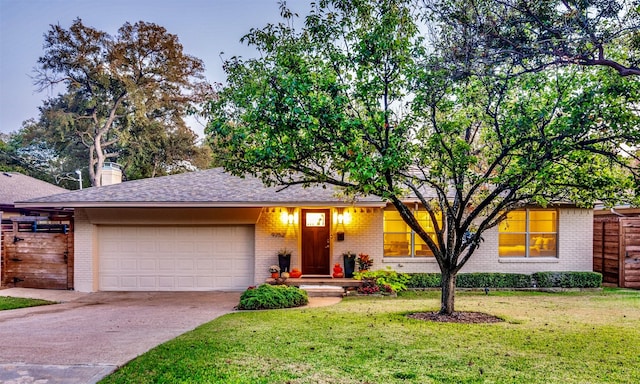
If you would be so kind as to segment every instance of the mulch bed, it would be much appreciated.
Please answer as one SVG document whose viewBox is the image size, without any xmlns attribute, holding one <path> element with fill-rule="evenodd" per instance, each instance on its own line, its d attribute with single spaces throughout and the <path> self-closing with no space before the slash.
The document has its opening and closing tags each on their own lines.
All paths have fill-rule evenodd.
<svg viewBox="0 0 640 384">
<path fill-rule="evenodd" d="M 472 324 L 492 323 L 503 322 L 504 320 L 495 316 L 479 312 L 455 312 L 450 315 L 443 315 L 436 312 L 420 312 L 418 313 L 408 314 L 407 317 L 420 320 L 438 322 Z"/>
</svg>

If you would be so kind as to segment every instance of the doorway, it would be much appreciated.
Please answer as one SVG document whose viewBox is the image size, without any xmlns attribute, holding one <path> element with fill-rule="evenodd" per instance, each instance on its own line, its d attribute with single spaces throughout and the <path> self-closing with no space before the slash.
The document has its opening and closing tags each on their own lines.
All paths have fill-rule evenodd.
<svg viewBox="0 0 640 384">
<path fill-rule="evenodd" d="M 302 239 L 301 243 L 302 251 L 302 271 L 303 275 L 330 275 L 330 209 L 304 209 L 302 212 Z"/>
</svg>

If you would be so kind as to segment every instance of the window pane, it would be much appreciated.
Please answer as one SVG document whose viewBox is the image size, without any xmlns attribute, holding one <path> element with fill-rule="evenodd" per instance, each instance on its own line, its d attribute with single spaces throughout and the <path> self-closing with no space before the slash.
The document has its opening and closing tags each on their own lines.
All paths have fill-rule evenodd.
<svg viewBox="0 0 640 384">
<path fill-rule="evenodd" d="M 435 233 L 435 228 L 431 219 L 431 217 L 428 212 L 424 211 L 415 212 L 415 216 L 418 221 L 425 230 L 430 233 Z M 442 218 L 440 213 L 436 213 L 436 219 L 439 225 L 442 226 Z"/>
<path fill-rule="evenodd" d="M 504 257 L 526 257 L 526 234 L 504 234 L 500 233 L 499 236 L 499 256 Z"/>
<path fill-rule="evenodd" d="M 403 256 L 405 257 L 410 256 L 411 232 L 406 233 L 384 233 L 384 256 L 386 257 L 399 256 Z"/>
<path fill-rule="evenodd" d="M 410 230 L 406 223 L 401 219 L 399 213 L 396 211 L 384 211 L 384 232 L 410 232 Z"/>
<path fill-rule="evenodd" d="M 307 212 L 306 215 L 306 226 L 309 227 L 324 227 L 325 225 L 325 215 L 324 213 L 314 212 Z"/>
<path fill-rule="evenodd" d="M 529 212 L 530 226 L 530 232 L 535 233 L 535 232 L 542 233 L 546 232 L 555 233 L 557 230 L 556 225 L 557 227 L 556 210 L 533 210 Z"/>
<path fill-rule="evenodd" d="M 534 257 L 557 257 L 557 235 L 553 234 L 549 234 L 541 235 L 535 234 L 537 235 L 530 235 L 529 242 L 530 240 L 529 252 L 529 256 Z"/>
<path fill-rule="evenodd" d="M 507 214 L 507 218 L 499 224 L 499 232 L 518 232 L 522 233 L 526 232 L 526 210 L 515 210 L 517 211 L 512 211 Z"/>
<path fill-rule="evenodd" d="M 416 235 L 415 238 L 415 256 L 418 257 L 433 257 L 434 255 L 427 245 L 420 237 Z M 432 236 L 432 239 L 434 239 L 434 236 Z"/>
</svg>

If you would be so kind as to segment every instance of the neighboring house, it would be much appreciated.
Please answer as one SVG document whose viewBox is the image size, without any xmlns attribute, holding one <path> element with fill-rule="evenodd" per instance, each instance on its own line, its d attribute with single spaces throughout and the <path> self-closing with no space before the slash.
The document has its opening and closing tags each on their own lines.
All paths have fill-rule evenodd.
<svg viewBox="0 0 640 384">
<path fill-rule="evenodd" d="M 437 263 L 426 248 L 407 227 L 392 207 L 374 197 L 363 198 L 351 203 L 341 200 L 333 187 L 265 187 L 257 178 L 232 176 L 217 168 L 205 171 L 141 180 L 71 192 L 19 203 L 20 207 L 43 206 L 75 209 L 75 289 L 79 291 L 139 290 L 146 291 L 239 290 L 265 281 L 269 277 L 268 266 L 278 264 L 277 252 L 285 248 L 291 251 L 291 267 L 300 268 L 304 275 L 329 275 L 333 263 L 342 263 L 343 252 L 366 253 L 374 259 L 373 269 L 389 267 L 402 272 L 438 272 Z M 540 271 L 592 271 L 592 211 L 568 206 L 546 209 L 530 209 L 514 212 L 505 224 L 486 233 L 479 249 L 462 271 L 512 272 L 529 273 Z M 419 220 L 425 220 L 424 211 L 418 203 L 412 202 Z"/>
<path fill-rule="evenodd" d="M 25 287 L 52 288 L 68 289 L 73 287 L 73 264 L 72 211 L 50 209 L 34 206 L 27 208 L 19 208 L 14 205 L 16 201 L 29 199 L 67 192 L 68 190 L 40 180 L 15 172 L 1 172 L 0 177 L 0 217 L 2 222 L 0 238 L 1 274 L 2 285 L 9 285 Z"/>
</svg>

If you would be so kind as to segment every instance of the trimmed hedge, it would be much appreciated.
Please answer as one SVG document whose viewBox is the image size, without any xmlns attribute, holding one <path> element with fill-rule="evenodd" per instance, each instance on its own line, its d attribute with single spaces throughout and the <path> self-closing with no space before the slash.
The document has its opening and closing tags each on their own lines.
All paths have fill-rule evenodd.
<svg viewBox="0 0 640 384">
<path fill-rule="evenodd" d="M 594 272 L 539 272 L 531 275 L 523 274 L 497 273 L 461 273 L 457 275 L 456 287 L 461 288 L 549 288 L 557 287 L 568 288 L 600 288 L 602 281 L 602 274 Z M 407 288 L 419 289 L 422 288 L 439 288 L 441 285 L 441 275 L 438 273 L 415 273 L 408 274 L 410 278 L 407 284 Z"/>
<path fill-rule="evenodd" d="M 457 287 L 464 288 L 474 288 L 483 287 L 496 288 L 527 288 L 532 286 L 531 275 L 521 274 L 497 273 L 470 273 L 468 274 L 460 274 L 457 279 Z"/>
<path fill-rule="evenodd" d="M 597 288 L 601 287 L 602 281 L 602 276 L 600 273 L 592 272 L 539 272 L 532 275 L 538 287 L 545 288 L 557 287 L 568 288 Z"/>
<path fill-rule="evenodd" d="M 245 310 L 273 309 L 297 307 L 308 304 L 308 297 L 307 292 L 296 287 L 283 285 L 277 285 L 263 284 L 256 288 L 252 287 L 246 290 L 241 296 L 238 309 Z"/>
</svg>

